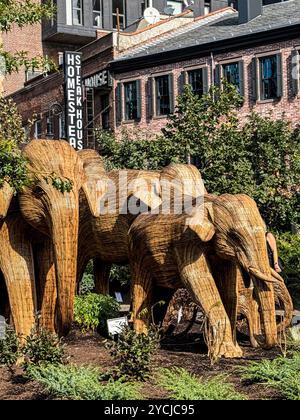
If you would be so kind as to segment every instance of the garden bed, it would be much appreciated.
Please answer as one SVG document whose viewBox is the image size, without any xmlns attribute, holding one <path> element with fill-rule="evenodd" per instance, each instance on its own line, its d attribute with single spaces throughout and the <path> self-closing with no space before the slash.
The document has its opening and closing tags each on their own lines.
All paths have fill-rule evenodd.
<svg viewBox="0 0 300 420">
<path fill-rule="evenodd" d="M 189 372 L 204 378 L 210 378 L 224 373 L 229 376 L 228 381 L 234 384 L 235 389 L 250 399 L 281 399 L 280 395 L 276 390 L 256 384 L 250 385 L 242 381 L 239 367 L 247 365 L 250 361 L 259 361 L 265 359 L 274 359 L 280 352 L 276 350 L 268 351 L 251 349 L 247 344 L 243 345 L 245 357 L 240 360 L 222 360 L 213 367 L 206 355 L 206 350 L 201 341 L 196 341 L 193 334 L 188 337 L 184 337 L 180 340 L 173 340 L 169 339 L 163 343 L 163 348 L 156 353 L 153 363 L 154 369 L 180 367 L 185 369 Z M 97 334 L 81 334 L 78 330 L 74 330 L 66 340 L 66 350 L 70 363 L 80 366 L 95 366 L 105 370 L 112 368 L 114 364 L 105 345 L 105 340 Z M 0 368 L 0 400 L 12 399 L 17 400 L 45 400 L 53 398 L 44 391 L 42 386 L 33 381 L 26 381 L 22 376 L 22 370 L 18 368 L 13 376 L 6 368 Z M 144 399 L 168 399 L 168 392 L 157 384 L 154 379 L 150 379 L 141 386 L 141 393 Z"/>
</svg>

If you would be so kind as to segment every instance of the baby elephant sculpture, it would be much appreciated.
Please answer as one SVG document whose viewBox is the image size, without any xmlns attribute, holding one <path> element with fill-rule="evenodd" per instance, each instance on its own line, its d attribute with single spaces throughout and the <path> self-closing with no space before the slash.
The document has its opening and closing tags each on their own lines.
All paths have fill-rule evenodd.
<svg viewBox="0 0 300 420">
<path fill-rule="evenodd" d="M 259 304 L 266 348 L 271 348 L 277 344 L 277 332 L 273 283 L 267 253 L 265 237 L 265 226 L 255 202 L 247 195 L 224 195 L 220 197 L 206 195 L 204 203 L 204 219 L 200 220 L 201 208 L 195 207 L 192 214 L 173 215 L 155 214 L 140 215 L 134 222 L 129 232 L 130 254 L 133 282 L 133 319 L 136 331 L 141 332 L 147 331 L 147 320 L 144 314 L 149 314 L 152 303 L 152 293 L 154 284 L 161 287 L 178 289 L 183 286 L 187 288 L 196 304 L 201 306 L 209 321 L 212 333 L 211 354 L 217 357 L 225 356 L 229 358 L 242 356 L 242 352 L 236 340 L 236 328 L 238 301 L 238 268 L 241 267 L 252 279 Z M 215 255 L 218 261 L 212 264 L 210 255 Z M 218 292 L 221 286 L 222 293 Z"/>
</svg>

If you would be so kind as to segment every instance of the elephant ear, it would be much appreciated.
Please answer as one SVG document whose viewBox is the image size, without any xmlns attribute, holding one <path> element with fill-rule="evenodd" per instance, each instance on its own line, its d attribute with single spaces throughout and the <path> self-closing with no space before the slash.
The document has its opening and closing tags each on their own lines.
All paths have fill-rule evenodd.
<svg viewBox="0 0 300 420">
<path fill-rule="evenodd" d="M 79 152 L 78 153 L 80 158 L 83 162 L 84 171 L 86 178 L 82 185 L 82 189 L 84 193 L 88 203 L 91 212 L 94 217 L 100 217 L 100 205 L 101 201 L 107 192 L 108 190 L 108 177 L 105 170 L 102 158 L 95 150 L 84 150 Z"/>
<path fill-rule="evenodd" d="M 215 234 L 214 218 L 213 211 L 213 207 L 212 203 L 206 203 L 202 202 L 204 203 L 198 205 L 194 209 L 190 216 L 186 218 L 185 225 L 190 229 L 195 232 L 202 242 L 207 242 L 211 240 Z"/>
<path fill-rule="evenodd" d="M 14 195 L 14 191 L 13 190 L 8 183 L 5 182 L 0 190 L 0 219 L 2 219 L 6 217 L 7 213 L 11 203 L 12 199 Z"/>
</svg>

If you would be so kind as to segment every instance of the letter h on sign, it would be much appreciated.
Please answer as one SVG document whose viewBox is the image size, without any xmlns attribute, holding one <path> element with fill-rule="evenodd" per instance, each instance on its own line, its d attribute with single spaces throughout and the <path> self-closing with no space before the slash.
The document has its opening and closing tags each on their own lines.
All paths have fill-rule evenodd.
<svg viewBox="0 0 300 420">
<path fill-rule="evenodd" d="M 70 52 L 68 51 L 64 53 L 64 66 L 65 88 L 66 125 L 67 138 L 71 146 L 78 150 L 83 150 L 83 97 L 82 74 L 82 53 L 76 52 Z"/>
</svg>

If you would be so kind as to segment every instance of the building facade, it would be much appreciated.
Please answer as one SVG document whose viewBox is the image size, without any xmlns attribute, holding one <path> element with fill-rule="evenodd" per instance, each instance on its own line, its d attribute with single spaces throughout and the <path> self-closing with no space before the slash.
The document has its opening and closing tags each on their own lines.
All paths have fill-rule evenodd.
<svg viewBox="0 0 300 420">
<path fill-rule="evenodd" d="M 178 15 L 169 17 L 153 25 L 143 26 L 143 21 L 135 31 L 111 31 L 79 49 L 82 53 L 82 72 L 84 88 L 84 113 L 85 147 L 95 148 L 94 127 L 113 130 L 119 135 L 125 128 L 135 138 L 137 131 L 146 138 L 152 138 L 165 126 L 169 114 L 174 111 L 177 97 L 182 91 L 185 84 L 189 83 L 198 95 L 206 93 L 211 85 L 220 84 L 224 78 L 234 85 L 245 99 L 239 113 L 242 123 L 250 112 L 255 111 L 263 115 L 271 115 L 275 118 L 287 118 L 295 124 L 299 123 L 298 110 L 300 103 L 299 95 L 300 0 L 292 0 L 264 6 L 261 0 L 239 0 L 239 13 L 230 6 L 196 16 L 189 9 Z M 27 83 L 25 87 L 12 95 L 17 104 L 25 125 L 34 115 L 36 121 L 29 134 L 29 138 L 65 138 L 64 98 L 64 78 L 62 72 L 44 77 L 39 77 Z"/>
</svg>

